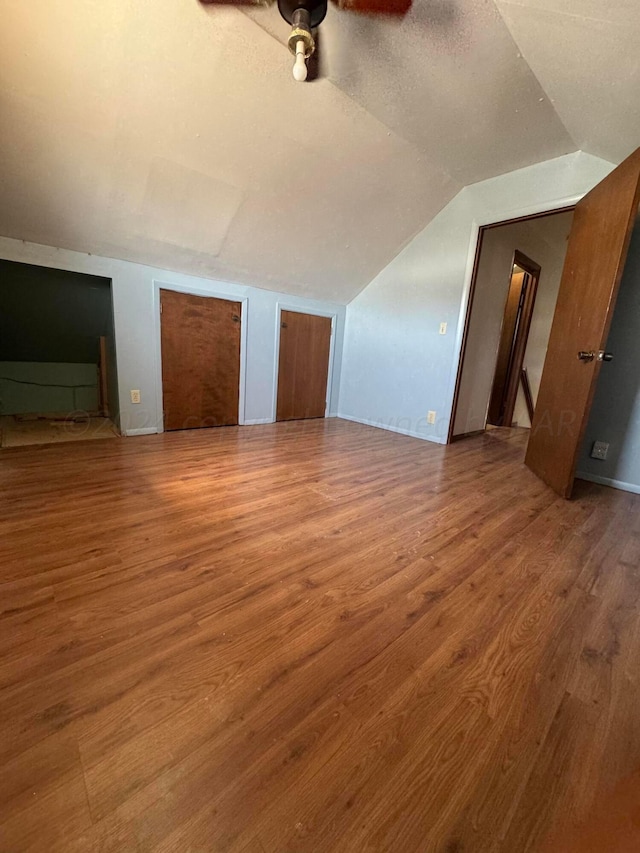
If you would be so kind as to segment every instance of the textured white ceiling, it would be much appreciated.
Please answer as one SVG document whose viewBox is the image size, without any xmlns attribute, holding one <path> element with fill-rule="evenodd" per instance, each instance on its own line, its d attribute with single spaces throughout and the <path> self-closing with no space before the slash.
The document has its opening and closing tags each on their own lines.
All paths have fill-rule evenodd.
<svg viewBox="0 0 640 853">
<path fill-rule="evenodd" d="M 0 0 L 3 24 L 0 34 L 0 231 L 2 235 L 347 303 L 464 185 L 581 148 L 616 162 L 640 143 L 640 67 L 636 49 L 640 34 L 635 0 L 619 0 L 611 11 L 599 0 L 418 0 L 404 21 L 361 18 L 331 10 L 320 32 L 325 78 L 303 85 L 291 80 L 291 57 L 283 43 L 288 29 L 274 9 L 239 10 L 228 6 L 204 7 L 195 0 L 29 0 Z"/>
<path fill-rule="evenodd" d="M 638 0 L 513 0 L 497 0 L 497 5 L 523 56 L 549 97 L 559 117 L 578 148 L 615 163 L 621 161 L 640 145 L 640 5 Z"/>
</svg>

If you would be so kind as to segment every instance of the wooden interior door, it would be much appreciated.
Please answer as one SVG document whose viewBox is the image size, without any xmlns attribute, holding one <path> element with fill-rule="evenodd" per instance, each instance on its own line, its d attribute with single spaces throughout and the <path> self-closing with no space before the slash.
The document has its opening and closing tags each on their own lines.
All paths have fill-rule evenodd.
<svg viewBox="0 0 640 853">
<path fill-rule="evenodd" d="M 586 427 L 608 334 L 631 235 L 640 204 L 640 148 L 579 202 L 576 208 L 526 457 L 526 465 L 563 497 L 571 497 L 578 456 Z"/>
<path fill-rule="evenodd" d="M 164 425 L 166 430 L 191 429 L 238 424 L 239 407 L 241 303 L 217 298 L 196 296 L 169 290 L 161 290 L 161 336 Z"/>
<path fill-rule="evenodd" d="M 325 417 L 332 321 L 331 318 L 284 310 L 281 312 L 277 404 L 276 420 L 280 421 L 296 419 Z"/>
</svg>

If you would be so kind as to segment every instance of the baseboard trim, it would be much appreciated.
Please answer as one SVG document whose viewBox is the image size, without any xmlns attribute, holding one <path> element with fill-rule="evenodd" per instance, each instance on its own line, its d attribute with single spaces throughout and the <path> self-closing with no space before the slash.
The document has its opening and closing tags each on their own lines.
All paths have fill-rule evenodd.
<svg viewBox="0 0 640 853">
<path fill-rule="evenodd" d="M 141 436 L 145 435 L 158 434 L 158 429 L 155 427 L 150 427 L 148 428 L 142 428 L 132 429 L 124 431 L 124 435 L 127 437 Z"/>
<path fill-rule="evenodd" d="M 435 436 L 430 436 L 410 430 L 385 424 L 371 420 L 360 418 L 350 415 L 338 413 L 336 417 L 342 419 L 385 430 L 410 437 L 428 441 L 442 445 L 446 445 L 446 439 Z"/>
<path fill-rule="evenodd" d="M 244 421 L 243 426 L 263 425 L 277 423 L 272 417 L 268 418 L 254 419 Z M 325 418 L 330 418 L 341 417 L 335 413 L 329 413 L 325 415 Z"/>
<path fill-rule="evenodd" d="M 575 478 L 584 480 L 598 484 L 607 486 L 635 494 L 640 494 L 640 485 L 635 484 L 615 479 L 592 474 L 578 472 Z"/>
</svg>

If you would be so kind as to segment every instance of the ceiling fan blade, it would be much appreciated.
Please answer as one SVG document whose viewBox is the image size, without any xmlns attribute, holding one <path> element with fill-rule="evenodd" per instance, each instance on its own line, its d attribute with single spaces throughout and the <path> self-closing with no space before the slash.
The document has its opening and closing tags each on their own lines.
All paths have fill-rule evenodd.
<svg viewBox="0 0 640 853">
<path fill-rule="evenodd" d="M 401 17 L 405 15 L 409 10 L 412 4 L 412 0 L 334 0 L 335 4 L 342 10 L 371 15 L 383 15 Z"/>
<path fill-rule="evenodd" d="M 255 6 L 259 7 L 262 6 L 267 7 L 274 4 L 275 0 L 198 0 L 203 5 L 223 5 L 246 6 Z"/>
</svg>

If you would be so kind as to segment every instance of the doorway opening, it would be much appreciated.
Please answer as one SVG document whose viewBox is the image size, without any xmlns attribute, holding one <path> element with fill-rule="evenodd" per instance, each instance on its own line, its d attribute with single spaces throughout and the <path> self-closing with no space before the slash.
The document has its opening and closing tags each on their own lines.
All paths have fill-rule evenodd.
<svg viewBox="0 0 640 853">
<path fill-rule="evenodd" d="M 516 220 L 488 225 L 480 229 L 458 373 L 448 440 L 453 441 L 476 435 L 493 428 L 530 428 L 546 354 L 573 216 L 573 207 Z"/>
<path fill-rule="evenodd" d="M 534 404 L 528 379 L 527 369 L 523 365 L 534 310 L 541 267 L 516 249 L 507 295 L 498 350 L 496 366 L 488 410 L 487 423 L 497 427 L 512 425 L 518 390 L 521 384 L 524 393 L 529 419 L 532 423 L 534 412 Z"/>
<path fill-rule="evenodd" d="M 93 439 L 115 438 L 120 435 L 117 373 L 111 280 L 101 277 L 4 260 L 0 261 L 0 447 L 5 448 Z"/>
</svg>

